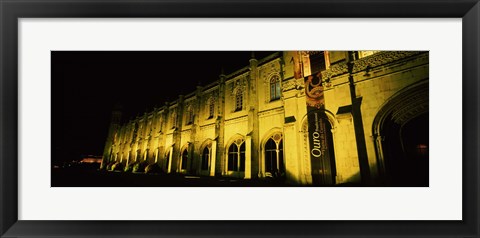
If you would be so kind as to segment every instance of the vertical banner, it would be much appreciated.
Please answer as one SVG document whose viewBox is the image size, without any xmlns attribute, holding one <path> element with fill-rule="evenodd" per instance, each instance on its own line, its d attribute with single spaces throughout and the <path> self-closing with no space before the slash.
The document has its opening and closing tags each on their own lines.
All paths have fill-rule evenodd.
<svg viewBox="0 0 480 238">
<path fill-rule="evenodd" d="M 294 51 L 293 54 L 293 65 L 294 77 L 295 79 L 299 79 L 303 77 L 302 74 L 302 66 L 300 52 L 296 51 Z"/>
<path fill-rule="evenodd" d="M 306 77 L 311 75 L 312 74 L 311 69 L 310 57 L 308 52 L 302 52 L 301 54 L 302 60 L 303 76 Z"/>
<path fill-rule="evenodd" d="M 321 70 L 325 70 L 325 60 L 322 61 L 315 68 L 321 69 L 316 72 L 312 72 L 312 75 L 304 77 L 305 83 L 306 102 L 308 126 L 308 133 L 310 148 L 310 154 L 312 175 L 313 185 L 333 185 L 335 182 L 334 178 L 335 174 L 335 164 L 333 148 L 333 142 L 330 123 L 327 118 L 325 111 L 324 89 L 322 85 L 321 74 Z M 309 63 L 313 61 L 310 58 Z M 320 57 L 324 57 L 322 53 Z"/>
</svg>

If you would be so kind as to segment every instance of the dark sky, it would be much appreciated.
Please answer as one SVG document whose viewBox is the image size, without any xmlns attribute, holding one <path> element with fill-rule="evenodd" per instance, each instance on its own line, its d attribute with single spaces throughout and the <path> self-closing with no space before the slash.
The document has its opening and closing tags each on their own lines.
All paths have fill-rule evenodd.
<svg viewBox="0 0 480 238">
<path fill-rule="evenodd" d="M 181 94 L 187 94 L 194 91 L 197 85 L 205 85 L 218 79 L 222 68 L 226 75 L 248 65 L 252 51 L 150 51 L 146 52 L 126 51 L 113 52 L 63 51 L 55 51 L 51 53 L 52 77 L 52 156 L 53 161 L 78 159 L 82 155 L 102 155 L 113 106 L 119 102 L 123 107 L 123 117 L 124 121 L 150 110 L 157 105 L 162 106 L 167 101 L 173 101 Z M 260 59 L 274 52 L 255 52 L 256 59 Z"/>
</svg>

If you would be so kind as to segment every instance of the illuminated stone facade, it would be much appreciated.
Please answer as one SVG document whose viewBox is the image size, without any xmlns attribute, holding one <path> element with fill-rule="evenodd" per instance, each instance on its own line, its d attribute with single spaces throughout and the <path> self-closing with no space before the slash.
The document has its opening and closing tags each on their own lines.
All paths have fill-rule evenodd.
<svg viewBox="0 0 480 238">
<path fill-rule="evenodd" d="M 218 81 L 202 87 L 185 96 L 181 95 L 174 101 L 125 123 L 121 123 L 119 111 L 114 111 L 112 122 L 106 143 L 102 167 L 110 170 L 145 171 L 145 166 L 157 166 L 159 171 L 167 173 L 180 173 L 204 176 L 224 176 L 248 179 L 262 179 L 279 178 L 292 185 L 330 185 L 350 183 L 368 185 L 428 185 L 428 104 L 429 52 L 368 51 L 334 52 L 321 51 L 303 52 L 276 52 L 262 60 L 251 59 L 248 66 L 228 75 L 221 75 Z M 427 139 L 413 139 L 407 135 L 409 130 L 414 130 L 426 120 L 426 131 L 418 132 L 426 135 Z M 416 174 L 410 178 L 402 178 L 401 171 Z"/>
</svg>

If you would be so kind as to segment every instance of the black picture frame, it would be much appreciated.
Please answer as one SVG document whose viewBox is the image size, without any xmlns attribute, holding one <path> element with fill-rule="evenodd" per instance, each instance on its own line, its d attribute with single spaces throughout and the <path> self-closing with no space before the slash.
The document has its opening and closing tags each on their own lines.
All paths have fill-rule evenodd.
<svg viewBox="0 0 480 238">
<path fill-rule="evenodd" d="M 477 0 L 417 0 L 411 1 L 389 0 L 378 1 L 370 0 L 302 0 L 298 1 L 266 0 L 257 1 L 215 0 L 151 0 L 140 1 L 128 0 L 119 1 L 61 0 L 0 0 L 1 33 L 0 86 L 1 93 L 0 104 L 0 230 L 1 237 L 117 237 L 121 236 L 144 237 L 150 236 L 169 237 L 265 237 L 298 237 L 302 236 L 321 237 L 479 237 L 479 208 L 478 204 L 479 180 L 478 146 L 479 68 L 479 28 L 480 6 Z M 18 27 L 17 19 L 22 18 L 72 18 L 75 17 L 101 18 L 140 17 L 310 17 L 314 18 L 323 17 L 348 18 L 357 17 L 386 18 L 462 18 L 463 77 L 462 81 L 452 79 L 450 83 L 462 83 L 463 153 L 459 153 L 463 160 L 463 221 L 457 221 L 36 221 L 18 220 L 18 167 L 17 163 L 18 153 Z"/>
</svg>

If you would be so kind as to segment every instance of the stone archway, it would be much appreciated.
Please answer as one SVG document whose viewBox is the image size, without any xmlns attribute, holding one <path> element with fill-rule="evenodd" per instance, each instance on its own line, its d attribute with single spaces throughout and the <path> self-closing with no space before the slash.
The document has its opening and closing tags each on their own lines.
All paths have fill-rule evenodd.
<svg viewBox="0 0 480 238">
<path fill-rule="evenodd" d="M 375 150 L 377 158 L 377 162 L 383 184 L 391 186 L 428 186 L 429 182 L 429 158 L 428 154 L 429 144 L 429 119 L 428 80 L 425 80 L 402 90 L 394 95 L 382 106 L 374 120 L 373 127 L 373 134 L 375 138 Z"/>
<path fill-rule="evenodd" d="M 317 110 L 312 110 L 305 115 L 303 119 L 301 133 L 303 134 L 304 148 L 304 163 L 305 169 L 311 172 L 312 184 L 316 186 L 335 186 L 337 173 L 336 164 L 333 135 L 334 123 L 335 121 L 330 118 L 331 112 L 323 109 L 319 109 Z"/>
<path fill-rule="evenodd" d="M 283 146 L 283 132 L 278 131 L 269 134 L 269 136 L 264 139 L 262 145 L 262 149 L 261 170 L 261 174 L 265 177 L 275 177 L 273 178 L 285 177 L 286 173 L 285 172 L 285 166 Z"/>
<path fill-rule="evenodd" d="M 200 149 L 198 152 L 200 156 L 199 162 L 198 171 L 197 173 L 201 175 L 210 176 L 213 168 L 213 171 L 215 166 L 214 161 L 215 157 L 214 152 L 215 149 L 212 147 L 214 147 L 212 139 L 208 139 L 204 141 L 200 147 Z"/>
</svg>

